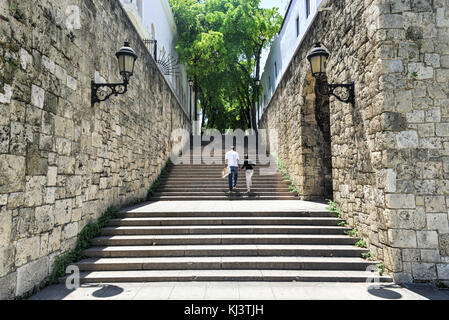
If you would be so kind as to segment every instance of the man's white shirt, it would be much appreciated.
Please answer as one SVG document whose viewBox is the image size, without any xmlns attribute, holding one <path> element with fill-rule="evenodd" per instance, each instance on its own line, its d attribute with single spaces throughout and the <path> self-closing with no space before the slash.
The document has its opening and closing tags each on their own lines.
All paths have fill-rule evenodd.
<svg viewBox="0 0 449 320">
<path fill-rule="evenodd" d="M 235 151 L 231 150 L 226 153 L 225 158 L 227 160 L 228 164 L 228 168 L 232 166 L 237 167 L 238 167 L 238 163 L 239 157 L 238 153 Z"/>
</svg>

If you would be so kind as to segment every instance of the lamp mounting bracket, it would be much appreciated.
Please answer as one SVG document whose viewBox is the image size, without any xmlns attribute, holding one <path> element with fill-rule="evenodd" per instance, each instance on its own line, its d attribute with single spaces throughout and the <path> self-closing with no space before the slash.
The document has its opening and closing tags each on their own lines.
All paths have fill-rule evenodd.
<svg viewBox="0 0 449 320">
<path fill-rule="evenodd" d="M 92 79 L 91 84 L 91 102 L 92 108 L 96 102 L 101 102 L 106 100 L 113 95 L 118 96 L 116 95 L 127 93 L 128 89 L 129 80 L 124 76 L 124 83 L 95 83 Z"/>
<path fill-rule="evenodd" d="M 355 103 L 355 89 L 354 80 L 346 84 L 329 84 L 317 78 L 317 84 L 316 88 L 317 88 L 319 94 L 323 95 L 332 96 L 336 97 L 338 100 L 344 103 L 351 103 L 353 106 Z"/>
</svg>

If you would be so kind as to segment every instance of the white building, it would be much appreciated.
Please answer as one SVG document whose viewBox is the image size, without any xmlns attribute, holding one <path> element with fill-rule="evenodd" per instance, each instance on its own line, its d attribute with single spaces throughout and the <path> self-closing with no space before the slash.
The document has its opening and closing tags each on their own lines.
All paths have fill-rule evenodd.
<svg viewBox="0 0 449 320">
<path fill-rule="evenodd" d="M 280 32 L 276 36 L 272 44 L 261 78 L 261 85 L 264 89 L 259 102 L 258 119 L 259 121 L 263 112 L 270 102 L 273 95 L 282 77 L 308 29 L 318 12 L 319 8 L 326 4 L 326 0 L 291 0 L 287 9 Z"/>
<path fill-rule="evenodd" d="M 185 66 L 177 63 L 178 55 L 175 49 L 175 45 L 177 40 L 177 31 L 172 10 L 168 0 L 120 0 L 124 9 L 135 26 L 142 39 L 157 41 L 157 57 L 158 65 L 178 98 L 179 101 L 187 114 L 191 114 L 191 119 L 194 119 L 193 99 L 188 82 Z M 152 44 L 150 51 L 153 55 L 154 48 Z"/>
</svg>

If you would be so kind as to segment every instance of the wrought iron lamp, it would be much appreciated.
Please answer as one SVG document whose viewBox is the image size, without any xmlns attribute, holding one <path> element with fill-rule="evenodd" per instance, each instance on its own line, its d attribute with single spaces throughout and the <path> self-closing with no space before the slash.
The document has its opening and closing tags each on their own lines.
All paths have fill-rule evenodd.
<svg viewBox="0 0 449 320">
<path fill-rule="evenodd" d="M 321 47 L 321 43 L 316 43 L 314 48 L 312 49 L 307 57 L 310 63 L 313 77 L 315 77 L 317 81 L 317 90 L 319 94 L 329 96 L 333 95 L 340 101 L 346 103 L 350 103 L 354 105 L 355 101 L 355 89 L 353 81 L 347 84 L 329 84 L 324 81 L 324 79 L 326 76 L 326 65 L 329 54 L 325 48 Z"/>
<path fill-rule="evenodd" d="M 127 92 L 127 86 L 128 86 L 130 77 L 133 75 L 134 71 L 135 62 L 137 58 L 135 51 L 129 46 L 129 42 L 125 42 L 123 47 L 116 53 L 119 65 L 119 71 L 123 78 L 123 83 L 96 83 L 92 79 L 91 84 L 91 104 L 93 107 L 96 102 L 101 102 L 107 100 L 110 96 L 114 95 L 123 94 Z"/>
</svg>

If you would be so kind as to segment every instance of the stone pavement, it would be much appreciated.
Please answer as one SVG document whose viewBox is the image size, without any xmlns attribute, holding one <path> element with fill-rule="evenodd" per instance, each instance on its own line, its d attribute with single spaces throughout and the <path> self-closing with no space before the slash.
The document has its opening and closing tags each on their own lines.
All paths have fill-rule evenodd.
<svg viewBox="0 0 449 320">
<path fill-rule="evenodd" d="M 383 284 L 378 289 L 372 288 L 372 284 L 362 283 L 336 283 L 296 282 L 156 282 L 152 283 L 126 283 L 104 284 L 84 284 L 76 290 L 67 290 L 63 284 L 48 287 L 28 299 L 33 300 L 162 300 L 302 300 L 449 300 L 449 290 L 438 289 L 428 284 L 414 284 L 403 287 L 392 284 Z"/>
</svg>

